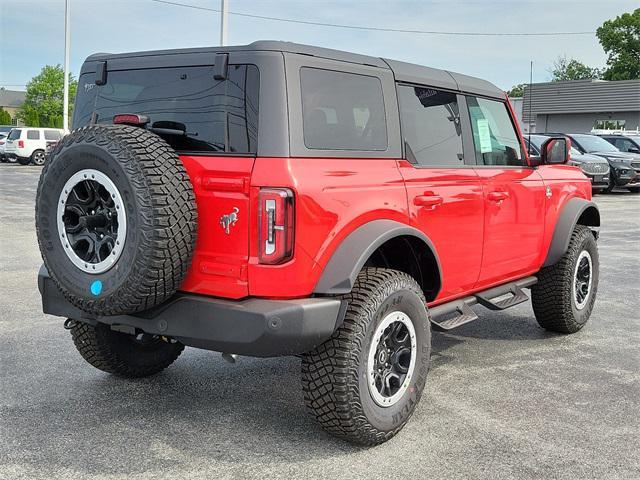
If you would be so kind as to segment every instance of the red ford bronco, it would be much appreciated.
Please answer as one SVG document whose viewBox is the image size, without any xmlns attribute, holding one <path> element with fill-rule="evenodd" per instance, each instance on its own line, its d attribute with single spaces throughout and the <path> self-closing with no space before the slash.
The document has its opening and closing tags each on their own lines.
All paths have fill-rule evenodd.
<svg viewBox="0 0 640 480">
<path fill-rule="evenodd" d="M 544 329 L 571 334 L 585 326 L 594 305 L 598 282 L 597 229 L 601 222 L 588 179 L 575 167 L 568 165 L 570 140 L 549 137 L 537 158 L 528 155 L 506 94 L 487 81 L 451 72 L 391 60 L 269 40 L 245 46 L 93 55 L 82 65 L 71 133 L 58 144 L 43 169 L 37 193 L 36 228 L 44 265 L 38 276 L 44 312 L 63 317 L 79 353 L 94 367 L 124 377 L 150 376 L 169 366 L 187 345 L 222 352 L 226 357 L 299 355 L 302 359 L 302 383 L 306 405 L 324 429 L 342 438 L 368 445 L 384 442 L 400 430 L 414 411 L 425 385 L 430 359 L 431 327 L 448 330 L 476 319 L 475 304 L 498 311 L 527 301 L 530 289 L 535 318 Z"/>
</svg>

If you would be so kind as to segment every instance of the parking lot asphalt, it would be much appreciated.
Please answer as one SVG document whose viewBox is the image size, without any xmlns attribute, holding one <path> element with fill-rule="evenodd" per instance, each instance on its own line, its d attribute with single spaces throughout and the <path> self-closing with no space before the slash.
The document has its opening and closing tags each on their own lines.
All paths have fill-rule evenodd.
<svg viewBox="0 0 640 480">
<path fill-rule="evenodd" d="M 640 196 L 624 192 L 595 196 L 603 218 L 600 242 L 601 277 L 596 306 L 589 324 L 580 333 L 568 336 L 547 333 L 536 324 L 529 302 L 502 312 L 479 311 L 481 319 L 449 333 L 435 333 L 432 366 L 425 393 L 411 421 L 397 437 L 376 448 L 358 448 L 324 434 L 304 411 L 299 375 L 299 358 L 266 359 L 240 358 L 236 365 L 227 364 L 219 354 L 188 348 L 173 366 L 155 377 L 139 380 L 123 380 L 94 369 L 81 359 L 60 319 L 42 314 L 35 276 L 41 263 L 34 227 L 34 198 L 40 168 L 0 164 L 0 479 L 171 478 L 329 478 L 374 479 L 383 478 L 640 479 Z"/>
</svg>

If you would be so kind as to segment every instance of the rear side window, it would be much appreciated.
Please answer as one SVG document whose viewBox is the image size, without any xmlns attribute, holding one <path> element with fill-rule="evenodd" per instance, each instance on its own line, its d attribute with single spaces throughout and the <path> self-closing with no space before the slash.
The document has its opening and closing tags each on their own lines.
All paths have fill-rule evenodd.
<svg viewBox="0 0 640 480">
<path fill-rule="evenodd" d="M 510 166 L 523 166 L 524 164 L 521 146 L 513 124 L 507 110 L 506 104 L 503 102 L 473 97 L 467 97 L 477 161 L 481 165 Z"/>
<path fill-rule="evenodd" d="M 44 130 L 44 136 L 45 140 L 51 140 L 55 141 L 60 140 L 61 136 L 61 132 L 54 130 Z"/>
<path fill-rule="evenodd" d="M 464 162 L 461 126 L 457 98 L 456 94 L 430 88 L 399 85 L 397 88 L 400 108 L 402 131 L 407 158 L 411 162 L 424 166 L 461 166 Z"/>
<path fill-rule="evenodd" d="M 379 78 L 369 76 L 305 67 L 300 70 L 302 98 L 304 143 L 308 149 L 338 150 L 381 151 L 387 150 L 387 134 L 382 87 Z"/>
<path fill-rule="evenodd" d="M 37 130 L 27 130 L 27 139 L 32 140 L 39 140 L 40 138 L 40 132 Z"/>
<path fill-rule="evenodd" d="M 631 148 L 632 149 L 636 149 L 637 148 L 634 143 L 627 139 L 623 138 L 617 138 L 619 139 L 615 139 L 615 143 L 614 144 L 620 151 L 625 152 L 629 152 Z"/>
<path fill-rule="evenodd" d="M 128 113 L 146 115 L 150 120 L 149 126 L 159 134 L 176 150 L 183 152 L 210 152 L 255 153 L 257 149 L 259 73 L 255 65 L 229 65 L 227 80 L 214 80 L 214 66 L 164 68 L 121 71 L 109 71 L 106 85 L 95 87 L 88 78 L 79 87 L 74 129 L 87 124 L 95 113 L 97 123 L 112 123 L 114 115 Z M 92 103 L 95 96 L 95 108 Z"/>
<path fill-rule="evenodd" d="M 11 140 L 15 140 L 20 138 L 21 136 L 22 130 L 18 129 L 13 129 L 9 134 L 8 139 Z"/>
</svg>

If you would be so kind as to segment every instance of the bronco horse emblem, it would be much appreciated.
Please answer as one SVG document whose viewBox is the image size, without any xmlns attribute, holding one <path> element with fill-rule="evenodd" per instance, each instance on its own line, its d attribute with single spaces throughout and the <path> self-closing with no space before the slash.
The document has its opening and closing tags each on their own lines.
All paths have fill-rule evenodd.
<svg viewBox="0 0 640 480">
<path fill-rule="evenodd" d="M 234 207 L 232 213 L 226 214 L 221 216 L 220 220 L 220 224 L 223 228 L 226 234 L 230 234 L 230 227 L 235 225 L 238 219 L 239 208 Z"/>
</svg>

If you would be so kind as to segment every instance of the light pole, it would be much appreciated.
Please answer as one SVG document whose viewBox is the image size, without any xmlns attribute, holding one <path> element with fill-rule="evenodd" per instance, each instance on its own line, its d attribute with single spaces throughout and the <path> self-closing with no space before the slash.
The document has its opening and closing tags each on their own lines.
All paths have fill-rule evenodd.
<svg viewBox="0 0 640 480">
<path fill-rule="evenodd" d="M 67 133 L 69 129 L 69 80 L 70 34 L 70 0 L 65 0 L 65 42 L 64 65 L 63 102 L 63 128 Z"/>
<path fill-rule="evenodd" d="M 221 0 L 221 16 L 220 39 L 220 46 L 226 46 L 227 44 L 228 17 L 228 0 Z"/>
</svg>

